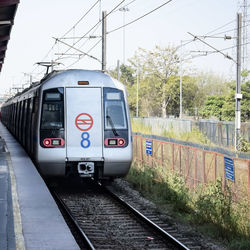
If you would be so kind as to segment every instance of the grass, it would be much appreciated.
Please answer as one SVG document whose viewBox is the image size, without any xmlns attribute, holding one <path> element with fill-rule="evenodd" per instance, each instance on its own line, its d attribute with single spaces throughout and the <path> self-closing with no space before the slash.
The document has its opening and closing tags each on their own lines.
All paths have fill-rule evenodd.
<svg viewBox="0 0 250 250">
<path fill-rule="evenodd" d="M 170 209 L 175 216 L 179 218 L 185 218 L 186 222 L 196 225 L 199 229 L 207 235 L 224 242 L 230 249 L 250 249 L 250 231 L 249 204 L 247 201 L 237 202 L 238 203 L 233 202 L 233 191 L 229 186 L 223 187 L 222 182 L 219 178 L 216 183 L 205 186 L 200 186 L 196 192 L 192 192 L 185 186 L 185 182 L 183 178 L 174 173 L 166 172 L 161 166 L 149 167 L 145 165 L 137 164 L 135 161 L 127 177 L 128 181 L 130 182 L 149 199 L 156 203 L 161 209 Z"/>
<path fill-rule="evenodd" d="M 138 132 L 144 134 L 152 134 L 160 136 L 169 137 L 184 141 L 187 141 L 201 144 L 209 146 L 213 146 L 212 142 L 206 137 L 197 129 L 194 129 L 190 132 L 175 132 L 173 128 L 170 128 L 170 130 L 167 130 L 161 129 L 153 131 L 152 127 L 150 125 L 146 125 L 142 122 L 140 121 L 132 120 L 131 123 L 133 132 Z"/>
<path fill-rule="evenodd" d="M 155 129 L 153 130 L 152 126 L 148 125 L 145 125 L 143 121 L 137 120 L 133 120 L 132 118 L 131 123 L 133 132 L 138 132 L 144 134 L 152 134 L 160 136 L 168 137 L 173 138 L 180 140 L 185 141 L 196 143 L 208 146 L 217 146 L 209 140 L 204 134 L 199 131 L 199 129 L 195 128 L 190 132 L 175 132 L 173 128 L 167 129 Z M 250 151 L 250 142 L 242 138 L 240 138 L 240 145 L 239 152 L 245 152 L 249 153 Z M 234 147 L 230 147 L 226 149 L 228 149 L 232 151 L 234 151 Z"/>
</svg>

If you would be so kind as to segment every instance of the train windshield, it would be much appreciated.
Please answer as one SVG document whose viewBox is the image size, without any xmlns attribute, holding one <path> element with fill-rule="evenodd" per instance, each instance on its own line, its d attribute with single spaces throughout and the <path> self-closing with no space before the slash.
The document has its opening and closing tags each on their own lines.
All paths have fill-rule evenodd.
<svg viewBox="0 0 250 250">
<path fill-rule="evenodd" d="M 125 110 L 124 99 L 123 92 L 120 90 L 115 89 L 111 88 L 104 88 L 104 97 L 105 125 L 105 129 L 113 129 L 111 130 L 118 129 L 127 129 L 126 111 Z"/>
<path fill-rule="evenodd" d="M 59 129 L 64 128 L 64 111 L 63 88 L 54 88 L 56 89 L 51 89 L 44 91 L 43 96 L 42 114 L 41 121 L 41 129 Z"/>
</svg>

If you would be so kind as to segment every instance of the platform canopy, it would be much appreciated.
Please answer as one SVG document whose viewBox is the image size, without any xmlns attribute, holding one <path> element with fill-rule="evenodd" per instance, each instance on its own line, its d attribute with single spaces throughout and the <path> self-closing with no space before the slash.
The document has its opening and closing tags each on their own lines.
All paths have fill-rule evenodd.
<svg viewBox="0 0 250 250">
<path fill-rule="evenodd" d="M 8 42 L 10 39 L 10 35 L 12 27 L 14 23 L 14 19 L 18 5 L 20 0 L 0 0 L 0 72 L 1 72 L 5 57 L 7 48 Z"/>
</svg>

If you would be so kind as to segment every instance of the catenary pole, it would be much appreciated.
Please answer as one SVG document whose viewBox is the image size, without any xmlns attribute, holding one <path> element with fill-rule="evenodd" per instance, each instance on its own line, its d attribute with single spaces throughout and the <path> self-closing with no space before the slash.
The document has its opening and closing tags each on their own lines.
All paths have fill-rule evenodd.
<svg viewBox="0 0 250 250">
<path fill-rule="evenodd" d="M 104 11 L 102 13 L 102 71 L 105 72 L 106 70 L 106 42 L 107 28 L 106 17 L 107 13 L 108 12 Z"/>
<path fill-rule="evenodd" d="M 136 97 L 137 95 L 136 108 L 136 117 L 138 117 L 139 113 L 139 67 L 137 64 L 137 93 Z"/>
<path fill-rule="evenodd" d="M 240 137 L 241 119 L 241 111 L 240 102 L 242 98 L 241 89 L 241 45 L 242 25 L 242 15 L 241 13 L 237 13 L 237 55 L 236 74 L 236 91 L 235 98 L 236 102 L 235 103 L 235 149 L 238 151 L 240 147 Z"/>
<path fill-rule="evenodd" d="M 117 60 L 117 79 L 119 82 L 120 78 L 120 62 L 121 61 Z"/>
<path fill-rule="evenodd" d="M 182 119 L 182 59 L 183 61 L 182 56 L 183 58 L 182 51 L 182 42 L 181 40 L 180 50 L 181 48 L 180 57 L 180 70 L 179 68 L 180 76 L 180 108 L 179 119 Z"/>
</svg>

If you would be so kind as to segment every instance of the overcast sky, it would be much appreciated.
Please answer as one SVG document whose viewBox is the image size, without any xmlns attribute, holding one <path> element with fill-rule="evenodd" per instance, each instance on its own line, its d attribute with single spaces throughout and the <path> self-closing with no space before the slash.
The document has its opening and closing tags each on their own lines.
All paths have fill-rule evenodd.
<svg viewBox="0 0 250 250">
<path fill-rule="evenodd" d="M 52 37 L 61 38 L 90 8 L 97 0 L 74 0 L 70 1 L 62 0 L 21 0 L 17 12 L 2 71 L 0 75 L 0 95 L 9 89 L 13 84 L 17 86 L 27 82 L 29 77 L 23 73 L 32 74 L 34 80 L 42 77 L 44 73 L 43 68 L 37 66 L 36 62 L 56 60 L 61 57 L 58 62 L 62 63 L 60 68 L 72 68 L 101 69 L 100 63 L 86 56 L 74 64 L 77 60 L 80 53 L 71 49 L 64 57 L 57 54 L 65 53 L 68 47 L 59 42 L 55 43 Z M 240 10 L 238 0 L 172 0 L 171 2 L 153 13 L 130 25 L 125 28 L 125 51 L 123 46 L 124 28 L 107 35 L 107 69 L 115 68 L 118 59 L 122 62 L 132 56 L 139 47 L 151 50 L 157 45 L 164 47 L 171 45 L 178 46 L 182 41 L 193 39 L 187 32 L 200 36 L 208 34 L 222 37 L 226 34 L 235 37 L 236 13 Z M 123 25 L 125 16 L 125 24 L 167 2 L 162 0 L 126 0 L 117 10 L 107 17 L 107 28 L 108 32 Z M 235 63 L 218 54 L 210 54 L 212 55 L 193 58 L 188 65 L 203 71 L 211 71 L 229 78 L 235 78 Z M 68 33 L 66 37 L 81 37 L 99 22 L 102 9 L 109 12 L 122 1 L 119 0 L 101 0 L 93 9 L 77 26 Z M 197 40 L 185 46 L 185 57 L 189 58 L 202 54 L 193 51 L 211 51 L 213 50 Z M 236 44 L 235 39 L 226 41 L 222 38 L 206 38 L 206 42 L 219 49 L 228 48 Z M 83 38 L 74 46 L 86 53 L 98 42 L 100 38 L 91 39 Z M 101 42 L 88 53 L 101 60 Z M 101 25 L 87 34 L 101 36 Z M 236 54 L 236 48 L 222 51 L 235 58 Z M 61 41 L 71 44 L 77 41 L 77 39 L 65 39 Z M 128 4 L 126 12 L 119 11 L 119 8 Z M 74 52 L 78 54 L 73 56 Z"/>
</svg>

